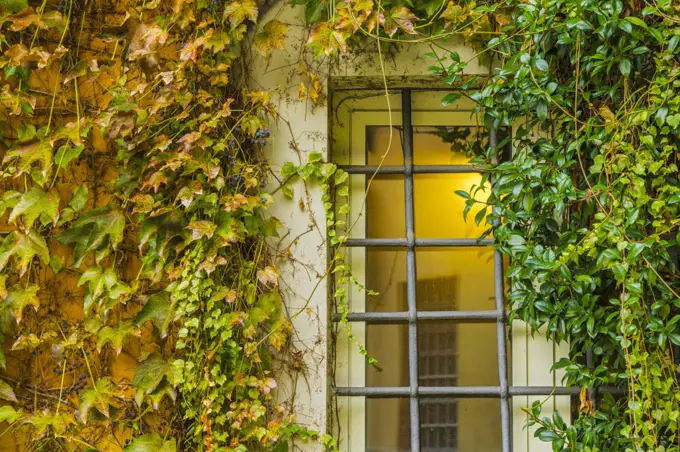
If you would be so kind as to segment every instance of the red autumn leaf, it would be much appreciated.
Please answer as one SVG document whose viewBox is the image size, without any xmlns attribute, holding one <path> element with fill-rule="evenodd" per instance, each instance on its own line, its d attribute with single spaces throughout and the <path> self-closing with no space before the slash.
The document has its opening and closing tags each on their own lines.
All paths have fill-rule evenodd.
<svg viewBox="0 0 680 452">
<path fill-rule="evenodd" d="M 153 188 L 155 193 L 158 193 L 159 188 L 163 184 L 167 184 L 168 180 L 167 176 L 161 171 L 157 171 L 151 175 L 149 179 L 143 184 L 143 188 Z"/>
<path fill-rule="evenodd" d="M 192 147 L 191 145 L 195 142 L 201 137 L 201 133 L 197 131 L 195 131 L 186 134 L 179 139 L 178 141 L 184 145 L 184 149 L 187 150 L 191 149 Z"/>
</svg>

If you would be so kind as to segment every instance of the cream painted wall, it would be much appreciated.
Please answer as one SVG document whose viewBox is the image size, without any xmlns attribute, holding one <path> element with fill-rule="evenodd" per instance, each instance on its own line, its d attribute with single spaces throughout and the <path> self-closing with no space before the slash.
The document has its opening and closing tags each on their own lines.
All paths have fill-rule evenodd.
<svg viewBox="0 0 680 452">
<path fill-rule="evenodd" d="M 304 360 L 304 372 L 291 377 L 281 392 L 281 397 L 287 400 L 295 392 L 294 409 L 299 421 L 321 432 L 339 432 L 330 423 L 331 392 L 329 375 L 335 372 L 333 363 L 329 362 L 329 338 L 328 279 L 324 277 L 327 258 L 325 222 L 319 187 L 297 183 L 294 201 L 286 200 L 280 192 L 276 194 L 273 212 L 285 225 L 282 242 L 276 244 L 287 256 L 280 264 L 282 269 L 282 285 L 297 334 L 294 338 L 295 347 L 301 352 Z M 255 57 L 251 87 L 272 91 L 281 118 L 271 126 L 274 139 L 267 150 L 273 172 L 278 173 L 282 164 L 288 161 L 305 162 L 307 152 L 318 151 L 327 156 L 332 145 L 342 148 L 343 142 L 331 143 L 329 135 L 330 123 L 337 118 L 336 111 L 329 115 L 329 107 L 323 103 L 317 106 L 298 100 L 298 83 L 310 81 L 298 75 L 301 51 L 307 39 L 307 32 L 302 21 L 305 13 L 301 7 L 282 5 L 271 10 L 259 23 L 263 24 L 275 18 L 291 26 L 285 51 L 275 51 L 268 58 Z M 315 67 L 315 72 L 327 74 L 322 92 L 329 98 L 328 82 L 349 82 L 361 79 L 378 79 L 384 75 L 407 83 L 407 77 L 427 77 L 427 68 L 432 62 L 422 55 L 432 49 L 423 44 L 383 50 L 383 65 L 374 50 L 349 59 L 305 60 L 304 65 Z M 523 325 L 515 324 L 513 328 L 512 373 L 516 385 L 559 383 L 549 369 L 550 363 L 564 351 L 541 339 L 531 339 Z M 512 402 L 515 452 L 536 452 L 551 449 L 531 438 L 529 433 L 522 430 L 524 419 L 521 409 L 532 401 L 525 397 Z M 475 250 L 453 262 L 449 258 L 433 257 L 430 265 L 432 269 L 445 266 L 464 266 L 470 262 L 479 262 L 479 269 L 473 264 L 463 270 L 477 274 L 477 278 L 490 278 L 483 266 L 484 255 Z M 361 386 L 366 382 L 365 366 L 338 361 L 338 384 Z M 352 435 L 365 428 L 363 416 L 344 417 L 339 436 L 345 451 Z M 469 73 L 486 74 L 489 70 L 476 64 L 473 51 L 452 40 L 448 44 L 459 52 L 462 59 L 470 60 Z M 484 429 L 461 424 L 462 435 L 468 435 L 468 447 L 461 452 L 476 450 L 472 441 L 487 434 Z M 464 356 L 461 361 L 461 384 L 497 384 L 491 381 L 482 381 L 477 374 L 467 374 Z M 418 184 L 426 191 L 448 183 L 441 176 L 424 177 Z M 392 203 L 400 205 L 404 192 L 397 187 L 384 199 L 385 208 Z M 487 331 L 480 324 L 467 334 L 496 336 L 492 324 Z M 363 400 L 340 402 L 340 411 L 348 409 L 347 403 L 362 412 L 365 408 Z M 483 342 L 479 347 L 490 349 L 477 351 L 493 358 L 495 352 L 495 344 Z M 354 259 L 356 273 L 361 274 L 366 261 Z M 366 329 L 357 323 L 353 330 L 357 337 L 363 337 Z M 394 409 L 384 404 L 386 420 L 391 416 L 394 424 Z M 460 232 L 469 237 L 476 229 L 467 225 Z M 321 450 L 319 445 L 310 444 L 302 447 L 309 451 Z M 378 98 L 373 105 L 384 110 L 384 98 Z M 348 347 L 342 335 L 338 339 L 338 349 Z M 359 446 L 351 448 L 351 452 L 363 452 Z M 467 294 L 461 293 L 460 300 L 470 299 Z M 495 366 L 495 361 L 482 365 Z M 488 294 L 492 294 L 491 278 Z M 394 111 L 400 105 L 391 105 Z M 463 286 L 460 291 L 471 290 Z"/>
</svg>

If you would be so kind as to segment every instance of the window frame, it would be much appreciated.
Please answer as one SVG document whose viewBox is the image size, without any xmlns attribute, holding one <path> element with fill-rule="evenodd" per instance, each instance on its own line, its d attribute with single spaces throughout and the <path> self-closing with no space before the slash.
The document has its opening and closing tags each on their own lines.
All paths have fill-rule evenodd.
<svg viewBox="0 0 680 452">
<path fill-rule="evenodd" d="M 349 164 L 338 166 L 351 175 L 395 174 L 404 175 L 406 238 L 356 238 L 351 235 L 347 241 L 348 259 L 354 275 L 365 274 L 365 260 L 351 258 L 354 250 L 362 251 L 369 247 L 385 247 L 405 249 L 407 254 L 407 312 L 365 312 L 365 306 L 359 306 L 360 312 L 349 312 L 346 317 L 357 337 L 365 334 L 367 324 L 399 323 L 408 325 L 408 352 L 409 386 L 397 387 L 365 387 L 365 378 L 348 378 L 346 385 L 334 387 L 335 396 L 359 401 L 363 398 L 409 398 L 411 450 L 419 451 L 421 447 L 420 434 L 420 399 L 428 397 L 479 398 L 494 398 L 500 401 L 502 452 L 513 451 L 513 421 L 510 404 L 512 397 L 528 396 L 545 397 L 560 395 L 576 395 L 579 388 L 558 387 L 554 371 L 552 375 L 552 386 L 510 386 L 508 355 L 508 337 L 512 337 L 513 325 L 508 325 L 505 307 L 504 266 L 503 257 L 498 250 L 494 250 L 494 275 L 495 309 L 480 311 L 423 311 L 417 309 L 416 247 L 493 247 L 493 239 L 418 239 L 415 232 L 414 174 L 479 174 L 482 169 L 471 165 L 413 165 L 413 112 L 412 93 L 418 91 L 440 91 L 432 88 L 400 88 L 392 91 L 401 94 L 401 110 L 393 109 L 391 125 L 401 127 L 402 148 L 404 152 L 404 166 L 366 166 L 366 157 L 349 152 Z M 421 386 L 418 381 L 418 347 L 417 340 L 418 320 L 446 320 L 456 323 L 471 322 L 496 324 L 499 384 L 495 386 L 457 386 L 443 387 Z M 352 410 L 365 410 L 365 403 L 348 402 L 349 413 L 347 426 L 352 432 L 361 427 L 363 418 L 351 415 Z M 478 126 L 470 116 L 471 109 L 446 111 L 447 118 L 459 114 L 462 121 L 447 125 Z M 355 199 L 350 201 L 352 210 L 364 208 L 362 203 Z M 495 129 L 489 132 L 489 145 L 496 146 Z M 352 187 L 365 194 L 365 186 Z M 332 318 L 337 323 L 342 316 L 336 313 Z M 436 121 L 428 121 L 427 126 L 437 126 Z M 353 137 L 348 144 L 351 148 L 357 137 Z M 353 441 L 355 451 L 359 441 Z M 359 230 L 357 236 L 366 231 Z M 553 359 L 556 354 L 553 347 Z"/>
</svg>

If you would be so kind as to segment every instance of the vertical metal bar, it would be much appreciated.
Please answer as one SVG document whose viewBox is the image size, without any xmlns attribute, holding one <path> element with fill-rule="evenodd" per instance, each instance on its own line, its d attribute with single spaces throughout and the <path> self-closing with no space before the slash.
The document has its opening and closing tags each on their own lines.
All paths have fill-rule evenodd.
<svg viewBox="0 0 680 452">
<path fill-rule="evenodd" d="M 494 280 L 496 309 L 498 314 L 497 327 L 498 366 L 499 374 L 500 398 L 501 429 L 502 427 L 502 452 L 509 452 L 512 450 L 511 439 L 511 428 L 509 402 L 506 328 L 504 293 L 504 272 L 503 257 L 499 250 L 494 249 Z M 490 145 L 493 163 L 497 163 L 496 150 L 497 143 L 496 128 L 492 122 L 489 132 L 489 145 Z"/>
<path fill-rule="evenodd" d="M 414 200 L 413 161 L 413 132 L 411 112 L 411 90 L 402 90 L 402 96 L 403 154 L 405 170 L 405 178 L 404 182 L 405 192 L 405 219 L 407 246 L 406 262 L 407 266 L 407 293 L 408 315 L 409 357 L 410 414 L 411 438 L 411 452 L 420 452 L 420 433 L 418 387 L 418 349 L 417 326 L 416 274 Z"/>
<path fill-rule="evenodd" d="M 586 365 L 591 372 L 594 368 L 594 358 L 593 349 L 591 345 L 586 348 Z M 588 397 L 591 401 L 593 405 L 593 410 L 597 410 L 598 401 L 597 400 L 597 393 L 595 388 L 589 386 L 588 391 Z"/>
</svg>

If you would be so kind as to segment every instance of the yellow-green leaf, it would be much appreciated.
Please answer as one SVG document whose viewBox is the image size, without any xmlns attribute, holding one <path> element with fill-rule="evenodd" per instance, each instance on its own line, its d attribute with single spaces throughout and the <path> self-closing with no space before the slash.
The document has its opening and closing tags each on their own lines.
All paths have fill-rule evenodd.
<svg viewBox="0 0 680 452">
<path fill-rule="evenodd" d="M 229 21 L 233 28 L 241 24 L 247 19 L 256 22 L 258 17 L 258 8 L 256 2 L 253 0 L 241 0 L 230 2 L 225 8 L 223 16 Z"/>
</svg>

